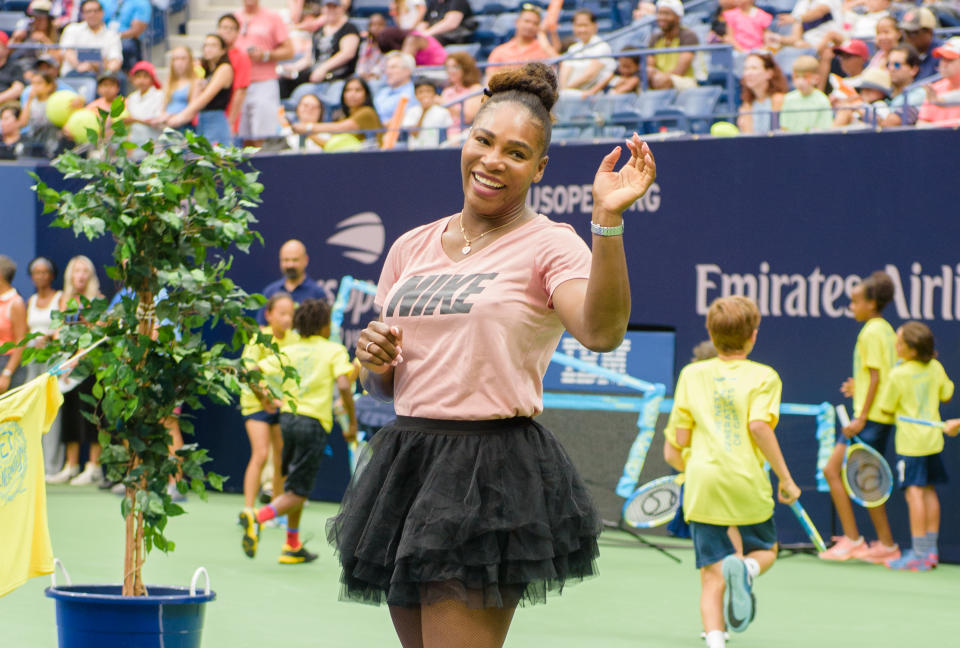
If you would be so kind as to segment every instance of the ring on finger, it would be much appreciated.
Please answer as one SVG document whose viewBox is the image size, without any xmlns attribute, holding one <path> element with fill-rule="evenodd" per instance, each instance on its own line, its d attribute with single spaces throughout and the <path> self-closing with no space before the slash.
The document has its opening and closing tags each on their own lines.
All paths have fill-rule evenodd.
<svg viewBox="0 0 960 648">
<path fill-rule="evenodd" d="M 368 341 L 364 348 L 365 352 L 370 353 L 369 350 L 370 347 L 373 343 L 373 341 Z"/>
</svg>

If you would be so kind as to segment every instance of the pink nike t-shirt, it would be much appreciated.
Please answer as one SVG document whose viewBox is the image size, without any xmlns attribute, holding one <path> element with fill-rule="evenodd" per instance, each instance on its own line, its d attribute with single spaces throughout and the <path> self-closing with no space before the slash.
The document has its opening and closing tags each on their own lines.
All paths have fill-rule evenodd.
<svg viewBox="0 0 960 648">
<path fill-rule="evenodd" d="M 375 301 L 386 324 L 401 328 L 404 362 L 395 368 L 394 403 L 397 415 L 442 419 L 474 420 L 534 416 L 542 411 L 542 379 L 564 329 L 552 305 L 552 293 L 562 282 L 589 277 L 591 254 L 588 247 L 569 225 L 556 223 L 541 214 L 459 261 L 451 260 L 442 248 L 441 237 L 447 226 L 458 226 L 450 216 L 407 232 L 393 244 L 385 261 Z"/>
</svg>

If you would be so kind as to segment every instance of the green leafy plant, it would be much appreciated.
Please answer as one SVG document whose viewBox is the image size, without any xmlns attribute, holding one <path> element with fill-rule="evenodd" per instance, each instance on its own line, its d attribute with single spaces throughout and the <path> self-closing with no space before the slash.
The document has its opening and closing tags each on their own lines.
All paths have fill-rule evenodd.
<svg viewBox="0 0 960 648">
<path fill-rule="evenodd" d="M 153 547 L 166 552 L 175 548 L 165 532 L 168 519 L 185 511 L 171 499 L 166 487 L 172 478 L 181 494 L 190 491 L 205 499 L 207 484 L 220 491 L 224 477 L 203 469 L 210 457 L 195 444 L 185 445 L 171 455 L 169 425 L 178 406 L 201 409 L 204 399 L 223 404 L 230 403 L 245 382 L 269 399 L 277 396 L 276 390 L 264 386 L 259 370 L 245 368 L 238 358 L 239 347 L 251 340 L 277 348 L 246 313 L 263 305 L 263 296 L 248 294 L 227 277 L 234 249 L 243 252 L 262 237 L 250 227 L 256 222 L 252 212 L 263 188 L 247 161 L 252 150 L 216 147 L 197 135 L 167 130 L 157 141 L 138 146 L 126 140 L 122 99 L 116 99 L 109 114 L 100 110 L 98 131 L 88 130 L 89 154 L 69 150 L 52 163 L 66 178 L 84 181 L 79 191 L 57 191 L 38 179 L 34 188 L 46 212 L 57 213 L 51 225 L 68 229 L 91 240 L 109 235 L 115 243 L 107 275 L 122 285 L 122 300 L 110 310 L 107 300 L 80 298 L 60 315 L 59 338 L 41 351 L 26 351 L 40 359 L 61 359 L 106 337 L 106 341 L 80 360 L 74 374 L 96 376 L 92 397 L 85 397 L 98 411 L 88 417 L 98 425 L 103 464 L 109 479 L 121 481 L 127 486 L 120 510 L 126 520 L 123 595 L 144 595 L 141 571 L 146 555 Z M 212 328 L 232 330 L 230 343 L 209 343 Z M 189 417 L 178 416 L 184 434 L 194 431 Z M 295 377 L 295 370 L 287 367 L 284 377 Z"/>
</svg>

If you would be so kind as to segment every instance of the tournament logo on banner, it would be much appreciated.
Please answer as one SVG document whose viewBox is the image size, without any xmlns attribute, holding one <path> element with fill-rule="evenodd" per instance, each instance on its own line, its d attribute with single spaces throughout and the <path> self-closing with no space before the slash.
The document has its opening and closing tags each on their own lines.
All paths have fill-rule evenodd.
<svg viewBox="0 0 960 648">
<path fill-rule="evenodd" d="M 22 428 L 17 421 L 7 421 L 0 424 L 0 503 L 9 502 L 25 491 L 24 486 L 27 466 L 26 439 Z"/>
</svg>

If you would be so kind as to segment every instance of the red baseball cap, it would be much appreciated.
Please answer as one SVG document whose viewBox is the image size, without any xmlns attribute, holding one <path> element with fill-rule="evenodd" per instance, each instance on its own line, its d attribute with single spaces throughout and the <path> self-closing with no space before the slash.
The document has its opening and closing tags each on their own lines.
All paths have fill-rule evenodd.
<svg viewBox="0 0 960 648">
<path fill-rule="evenodd" d="M 867 46 L 863 41 L 854 39 L 846 41 L 840 46 L 833 49 L 835 53 L 844 53 L 855 56 L 859 56 L 865 60 L 869 58 L 869 50 Z"/>
<path fill-rule="evenodd" d="M 952 37 L 945 42 L 942 46 L 936 48 L 931 52 L 934 57 L 950 60 L 954 60 L 960 58 L 960 37 Z"/>
<path fill-rule="evenodd" d="M 152 82 L 155 88 L 160 89 L 162 86 L 157 77 L 154 65 L 147 61 L 140 61 L 133 66 L 129 73 L 131 77 L 136 73 L 142 71 L 148 73 L 152 80 Z"/>
</svg>

